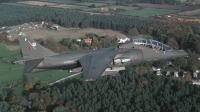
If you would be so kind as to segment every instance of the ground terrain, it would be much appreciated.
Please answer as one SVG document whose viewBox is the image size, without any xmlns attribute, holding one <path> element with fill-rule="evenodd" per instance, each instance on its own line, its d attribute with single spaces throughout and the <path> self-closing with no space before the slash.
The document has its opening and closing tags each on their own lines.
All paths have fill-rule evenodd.
<svg viewBox="0 0 200 112">
<path fill-rule="evenodd" d="M 19 45 L 11 44 L 0 44 L 0 87 L 1 89 L 3 88 L 10 87 L 15 84 L 19 82 L 22 82 L 24 75 L 23 74 L 24 65 L 15 65 L 11 64 L 12 59 L 13 60 L 22 59 L 20 52 L 20 48 Z M 109 35 L 107 36 L 125 37 L 125 35 L 119 32 L 110 30 L 106 30 L 91 28 L 80 29 L 78 28 L 67 28 L 59 27 L 59 31 L 52 30 L 48 30 L 43 28 L 39 30 L 37 30 L 25 31 L 24 33 L 34 38 L 34 39 L 38 38 L 42 38 L 45 39 L 51 37 L 53 37 L 56 41 L 60 41 L 63 38 L 68 38 L 66 37 L 74 38 L 78 38 L 83 37 L 86 35 L 84 34 L 93 33 L 102 36 Z M 55 81 L 69 75 L 68 71 L 65 71 L 53 70 L 51 71 L 43 72 L 31 74 L 26 74 L 25 76 L 28 77 L 32 77 L 37 79 L 47 84 Z M 17 87 L 12 88 L 14 89 L 16 94 L 21 95 L 21 94 L 23 90 L 23 85 L 20 85 Z M 15 33 L 10 34 L 13 38 L 13 39 L 17 38 L 17 34 Z M 75 77 L 75 79 L 78 78 L 80 79 L 81 75 Z M 17 28 L 20 26 L 14 26 L 11 28 Z M 0 94 L 3 94 L 1 90 L 0 92 Z"/>
<path fill-rule="evenodd" d="M 106 2 L 102 1 L 93 1 L 85 2 L 71 1 L 57 0 L 59 1 L 51 0 L 43 0 L 43 2 L 39 1 L 34 1 L 16 2 L 19 4 L 33 5 L 42 6 L 47 5 L 45 6 L 56 8 L 61 8 L 73 10 L 77 10 L 83 12 L 87 12 L 93 14 L 103 14 L 107 15 L 116 14 L 121 15 L 138 16 L 147 17 L 169 14 L 173 14 L 185 11 L 191 11 L 196 9 L 200 9 L 199 7 L 195 6 L 190 6 L 172 5 L 165 5 L 155 4 L 141 3 L 129 4 L 129 6 L 121 6 L 115 5 L 115 2 L 117 1 L 113 1 L 111 0 Z M 110 9 L 106 12 L 102 13 L 100 13 L 96 10 L 100 8 L 107 8 Z M 93 5 L 91 4 L 95 4 L 96 7 L 94 8 L 90 8 L 89 6 Z M 112 11 L 112 10 L 116 8 L 116 11 Z M 139 8 L 142 7 L 144 8 Z"/>
<path fill-rule="evenodd" d="M 200 7 L 194 6 L 189 6 L 175 5 L 166 5 L 156 4 L 142 3 L 134 3 L 136 4 L 131 4 L 128 6 L 135 6 L 136 5 L 140 7 L 153 8 L 165 9 L 174 10 L 186 11 L 191 10 L 197 9 Z"/>
<path fill-rule="evenodd" d="M 60 79 L 69 75 L 68 71 L 53 70 L 44 72 L 29 74 L 27 74 L 23 75 L 24 64 L 20 65 L 21 64 L 15 64 L 17 65 L 11 64 L 11 60 L 22 59 L 21 54 L 20 56 L 20 51 L 19 49 L 17 50 L 12 49 L 11 51 L 4 46 L 12 46 L 10 45 L 0 44 L 0 88 L 10 88 L 10 87 L 16 91 L 14 93 L 18 94 L 16 95 L 21 95 L 23 90 L 23 86 L 22 81 L 23 83 L 24 78 L 32 77 L 38 80 L 39 81 L 46 83 L 48 86 L 48 84 Z M 18 84 L 17 88 L 12 86 L 16 84 Z M 0 89 L 0 94 L 4 94 L 3 93 Z M 80 78 L 80 76 L 76 76 L 75 78 Z"/>
<path fill-rule="evenodd" d="M 87 12 L 93 14 L 103 14 L 110 15 L 112 12 L 98 13 L 96 10 L 99 8 L 103 8 L 105 7 L 111 9 L 116 8 L 121 10 L 114 12 L 114 14 L 145 17 L 151 17 L 153 16 L 173 14 L 180 16 L 185 16 L 189 18 L 194 18 L 192 17 L 198 18 L 200 14 L 200 8 L 195 6 L 186 6 L 168 5 L 148 4 L 144 3 L 136 4 L 131 4 L 128 6 L 116 6 L 115 3 L 117 1 L 98 1 L 87 3 L 78 3 L 78 1 L 68 0 L 69 1 L 63 0 L 41 0 L 45 2 L 35 1 L 30 1 L 18 2 L 17 5 L 21 5 L 22 4 L 27 5 L 46 6 L 56 8 L 60 8 L 73 10 L 77 10 L 83 12 Z M 0 88 L 10 87 L 12 84 L 22 82 L 24 76 L 23 71 L 24 65 L 15 65 L 11 64 L 11 60 L 20 59 L 22 58 L 20 54 L 19 45 L 1 44 L 0 45 Z M 66 37 L 75 38 L 80 38 L 85 36 L 85 34 L 92 33 L 102 36 L 108 35 L 109 36 L 122 37 L 126 37 L 125 35 L 119 32 L 110 30 L 108 29 L 106 30 L 90 28 L 81 29 L 71 28 L 67 28 L 59 27 L 59 31 L 43 29 L 30 31 L 25 31 L 24 33 L 34 38 L 41 38 L 45 39 L 51 37 L 53 37 L 57 42 L 63 38 L 68 38 Z M 32 74 L 25 75 L 29 77 L 34 77 L 41 81 L 46 83 L 50 83 L 69 75 L 68 71 L 63 71 L 53 70 L 55 71 L 50 71 Z M 22 83 L 20 86 L 14 88 L 16 95 L 21 95 L 23 88 Z M 14 34 L 10 34 L 14 39 L 17 38 L 17 33 L 12 33 Z M 93 5 L 91 4 L 95 4 L 96 8 L 89 8 L 88 6 Z M 18 28 L 18 26 L 14 26 L 13 28 Z M 2 91 L 0 91 L 0 94 L 2 94 Z M 80 76 L 77 77 L 80 78 Z M 199 1 L 194 1 L 197 2 Z"/>
<path fill-rule="evenodd" d="M 93 33 L 98 35 L 101 36 L 105 36 L 107 35 L 111 37 L 126 37 L 126 36 L 118 31 L 114 31 L 107 29 L 107 30 L 92 28 L 83 28 L 85 29 L 77 28 L 78 29 L 74 28 L 69 28 L 59 27 L 59 30 L 55 31 L 57 30 L 50 30 L 44 29 L 38 30 L 24 31 L 24 33 L 36 39 L 37 38 L 41 38 L 46 39 L 50 37 L 53 37 L 56 41 L 60 41 L 63 38 L 68 38 L 68 37 L 72 39 L 74 38 L 78 38 L 85 37 L 85 35 L 89 33 Z M 15 33 L 11 34 L 11 35 L 14 39 L 17 38 L 17 34 Z M 15 28 L 17 27 L 12 27 Z"/>
</svg>

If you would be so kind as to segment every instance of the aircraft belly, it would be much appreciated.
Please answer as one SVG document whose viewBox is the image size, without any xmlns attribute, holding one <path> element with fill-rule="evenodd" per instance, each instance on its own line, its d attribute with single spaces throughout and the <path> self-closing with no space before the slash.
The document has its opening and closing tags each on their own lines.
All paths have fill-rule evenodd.
<svg viewBox="0 0 200 112">
<path fill-rule="evenodd" d="M 38 63 L 38 67 L 37 65 L 36 68 L 41 69 L 59 69 L 66 70 L 78 67 L 77 61 L 73 60 L 65 60 L 67 61 L 59 60 L 53 60 L 51 61 L 47 60 L 49 61 L 44 61 L 39 64 Z"/>
</svg>

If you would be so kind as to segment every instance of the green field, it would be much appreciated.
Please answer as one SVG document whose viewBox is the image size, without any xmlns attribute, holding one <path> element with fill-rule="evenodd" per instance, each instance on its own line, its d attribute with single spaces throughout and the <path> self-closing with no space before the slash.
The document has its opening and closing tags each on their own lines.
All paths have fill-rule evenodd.
<svg viewBox="0 0 200 112">
<path fill-rule="evenodd" d="M 124 6 L 104 6 L 107 8 L 111 9 L 116 8 L 117 10 L 121 9 L 126 10 L 134 10 L 138 9 L 138 7 L 134 7 Z M 100 8 L 98 8 L 88 8 L 83 10 L 88 11 L 98 11 L 96 10 Z"/>
<path fill-rule="evenodd" d="M 115 8 L 119 9 L 128 10 L 133 10 L 138 9 L 138 7 L 134 7 L 126 6 L 108 6 L 109 9 Z"/>
<path fill-rule="evenodd" d="M 132 11 L 124 11 L 116 13 L 116 14 L 125 15 L 136 16 L 145 17 L 149 17 L 158 15 L 162 15 L 174 13 L 180 12 L 176 10 L 159 9 L 147 8 L 143 8 L 145 9 L 140 9 Z"/>
<path fill-rule="evenodd" d="M 99 3 L 89 2 L 77 2 L 79 3 L 74 3 L 74 5 L 78 5 L 87 6 L 92 6 L 90 5 L 95 4 L 96 7 L 106 6 L 107 5 L 103 3 Z"/>
<path fill-rule="evenodd" d="M 96 12 L 98 11 L 96 10 L 100 8 L 86 8 L 88 9 L 83 9 L 84 11 L 81 11 L 84 13 L 85 10 L 87 12 Z"/>
<path fill-rule="evenodd" d="M 49 2 L 62 3 L 75 3 L 79 1 L 71 0 L 42 0 L 40 1 Z"/>
<path fill-rule="evenodd" d="M 90 7 L 83 6 L 69 5 L 53 5 L 55 6 L 50 6 L 53 7 L 59 8 L 72 9 L 86 9 Z"/>
<path fill-rule="evenodd" d="M 20 50 L 9 51 L 5 46 L 6 45 L 0 44 L 0 53 L 1 57 L 0 66 L 0 87 L 1 89 L 7 87 L 5 88 L 9 87 L 14 84 L 18 82 L 22 82 L 24 76 L 23 73 L 24 65 L 22 64 L 23 65 L 18 64 L 14 65 L 10 63 L 12 61 L 10 60 L 18 59 L 22 59 L 21 55 L 20 54 Z M 64 77 L 71 75 L 71 74 L 68 73 L 68 71 L 52 70 L 50 71 L 43 72 L 28 74 L 26 74 L 26 77 L 32 77 L 36 78 L 40 81 L 44 81 L 48 83 L 51 83 Z M 23 90 L 23 85 L 22 83 L 17 87 L 11 88 L 15 90 L 14 94 L 21 95 Z M 79 75 L 80 76 L 76 76 L 75 79 L 80 79 L 81 76 Z M 6 60 L 8 62 L 3 62 L 2 60 Z M 0 93 L 1 94 L 3 94 L 1 90 Z"/>
<path fill-rule="evenodd" d="M 96 2 L 109 4 L 115 4 L 116 2 L 116 0 L 104 0 L 102 1 L 94 1 Z"/>
</svg>

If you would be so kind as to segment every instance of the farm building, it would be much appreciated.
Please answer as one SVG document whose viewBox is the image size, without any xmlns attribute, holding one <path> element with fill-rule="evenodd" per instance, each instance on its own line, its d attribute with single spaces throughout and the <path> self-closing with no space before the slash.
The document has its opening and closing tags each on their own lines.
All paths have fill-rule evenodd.
<svg viewBox="0 0 200 112">
<path fill-rule="evenodd" d="M 174 72 L 174 77 L 178 77 L 178 72 Z"/>
<path fill-rule="evenodd" d="M 166 76 L 170 76 L 171 75 L 169 70 L 168 72 L 167 70 Z"/>
<path fill-rule="evenodd" d="M 196 78 L 197 78 L 197 73 L 195 72 L 193 72 L 193 77 Z"/>
<path fill-rule="evenodd" d="M 101 8 L 97 9 L 97 12 L 106 12 L 110 9 L 106 8 Z"/>
<path fill-rule="evenodd" d="M 159 70 L 157 70 L 156 75 L 162 75 L 161 71 Z"/>
<path fill-rule="evenodd" d="M 88 44 L 89 46 L 92 42 L 92 39 L 88 38 L 83 40 L 85 41 L 84 42 Z"/>
</svg>

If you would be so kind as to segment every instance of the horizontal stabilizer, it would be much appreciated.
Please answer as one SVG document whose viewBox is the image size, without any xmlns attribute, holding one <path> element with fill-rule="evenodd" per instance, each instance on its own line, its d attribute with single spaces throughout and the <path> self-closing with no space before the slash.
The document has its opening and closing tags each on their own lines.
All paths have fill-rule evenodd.
<svg viewBox="0 0 200 112">
<path fill-rule="evenodd" d="M 26 73 L 30 73 L 32 69 L 33 71 L 34 67 L 36 67 L 40 62 L 44 60 L 45 59 L 32 59 L 34 60 L 29 60 L 25 62 L 24 73 L 23 71 L 24 75 Z"/>
</svg>

